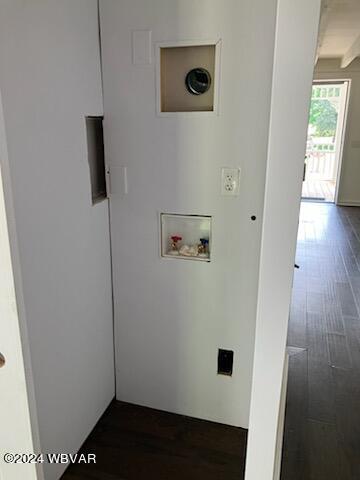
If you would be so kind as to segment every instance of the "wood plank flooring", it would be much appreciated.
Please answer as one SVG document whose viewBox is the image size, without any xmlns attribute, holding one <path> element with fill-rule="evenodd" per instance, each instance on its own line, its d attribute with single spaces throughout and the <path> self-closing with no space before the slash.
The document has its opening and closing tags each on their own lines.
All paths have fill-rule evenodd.
<svg viewBox="0 0 360 480">
<path fill-rule="evenodd" d="M 281 480 L 360 480 L 360 319 L 359 315 L 360 299 L 360 208 L 350 207 L 339 207 L 329 204 L 303 202 L 301 209 L 296 262 L 301 268 L 295 271 L 293 294 L 288 336 L 288 343 L 290 347 L 289 376 L 283 457 Z"/>
<path fill-rule="evenodd" d="M 289 351 L 289 378 L 281 480 L 360 480 L 360 316 L 360 208 L 345 208 L 327 204 L 303 202 L 301 210 L 296 263 L 301 266 L 295 273 L 288 339 Z M 72 465 L 63 476 L 63 480 L 203 480 L 238 480 L 243 478 L 247 432 L 244 430 L 113 401 L 80 451 L 97 455 L 97 465 Z"/>
<path fill-rule="evenodd" d="M 69 467 L 63 476 L 62 480 L 192 480 L 238 480 L 244 477 L 244 468 L 247 430 L 223 425 L 114 401 L 103 416 L 81 449 L 81 453 L 96 453 L 97 464 L 75 464 Z"/>
</svg>

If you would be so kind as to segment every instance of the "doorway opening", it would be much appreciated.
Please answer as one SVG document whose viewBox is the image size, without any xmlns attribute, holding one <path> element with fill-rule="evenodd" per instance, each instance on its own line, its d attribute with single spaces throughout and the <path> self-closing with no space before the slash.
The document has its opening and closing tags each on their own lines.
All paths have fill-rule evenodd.
<svg viewBox="0 0 360 480">
<path fill-rule="evenodd" d="M 343 80 L 339 81 L 317 81 L 313 83 L 309 119 L 302 193 L 302 199 L 307 200 L 337 203 L 338 186 L 341 170 L 341 161 L 344 131 L 346 117 L 349 86 L 349 81 Z"/>
</svg>

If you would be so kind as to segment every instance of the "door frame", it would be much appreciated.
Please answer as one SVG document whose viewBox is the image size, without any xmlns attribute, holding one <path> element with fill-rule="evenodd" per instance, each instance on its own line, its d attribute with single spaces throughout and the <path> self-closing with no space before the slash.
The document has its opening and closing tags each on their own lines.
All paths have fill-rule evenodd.
<svg viewBox="0 0 360 480">
<path fill-rule="evenodd" d="M 336 144 L 336 156 L 335 165 L 336 171 L 334 203 L 336 205 L 338 204 L 339 188 L 341 180 L 344 146 L 349 109 L 349 103 L 352 79 L 348 78 L 341 79 L 337 78 L 335 79 L 313 79 L 312 85 L 319 84 L 321 85 L 336 84 L 346 85 L 344 97 L 340 99 L 340 106 L 338 114 L 338 119 L 336 133 L 336 137 L 340 136 L 340 144 Z"/>
</svg>

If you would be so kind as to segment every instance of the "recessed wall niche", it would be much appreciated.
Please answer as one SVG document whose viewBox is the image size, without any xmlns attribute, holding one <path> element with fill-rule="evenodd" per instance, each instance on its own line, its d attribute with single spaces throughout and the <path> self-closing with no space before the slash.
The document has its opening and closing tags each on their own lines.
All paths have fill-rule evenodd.
<svg viewBox="0 0 360 480">
<path fill-rule="evenodd" d="M 87 140 L 88 161 L 90 173 L 91 192 L 92 198 L 92 203 L 95 204 L 104 199 L 107 198 L 106 177 L 105 168 L 104 147 L 103 130 L 103 116 L 85 116 Z"/>
<path fill-rule="evenodd" d="M 217 45 L 213 44 L 206 45 L 174 46 L 168 46 L 160 47 L 160 112 L 213 112 L 215 109 L 215 93 L 217 86 L 217 81 L 215 77 L 216 69 L 216 51 Z"/>
<path fill-rule="evenodd" d="M 162 213 L 160 218 L 161 226 L 161 256 L 176 259 L 183 259 L 210 262 L 211 256 L 211 240 L 212 220 L 212 216 L 187 215 Z"/>
</svg>

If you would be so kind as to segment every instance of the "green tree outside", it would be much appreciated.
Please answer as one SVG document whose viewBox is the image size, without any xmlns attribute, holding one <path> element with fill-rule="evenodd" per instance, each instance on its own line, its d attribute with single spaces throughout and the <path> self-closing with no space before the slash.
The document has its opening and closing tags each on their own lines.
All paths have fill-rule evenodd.
<svg viewBox="0 0 360 480">
<path fill-rule="evenodd" d="M 312 99 L 310 109 L 309 124 L 313 126 L 315 130 L 315 136 L 320 137 L 335 137 L 336 131 L 337 122 L 337 118 L 338 114 L 336 109 L 332 102 L 327 99 Z"/>
</svg>

